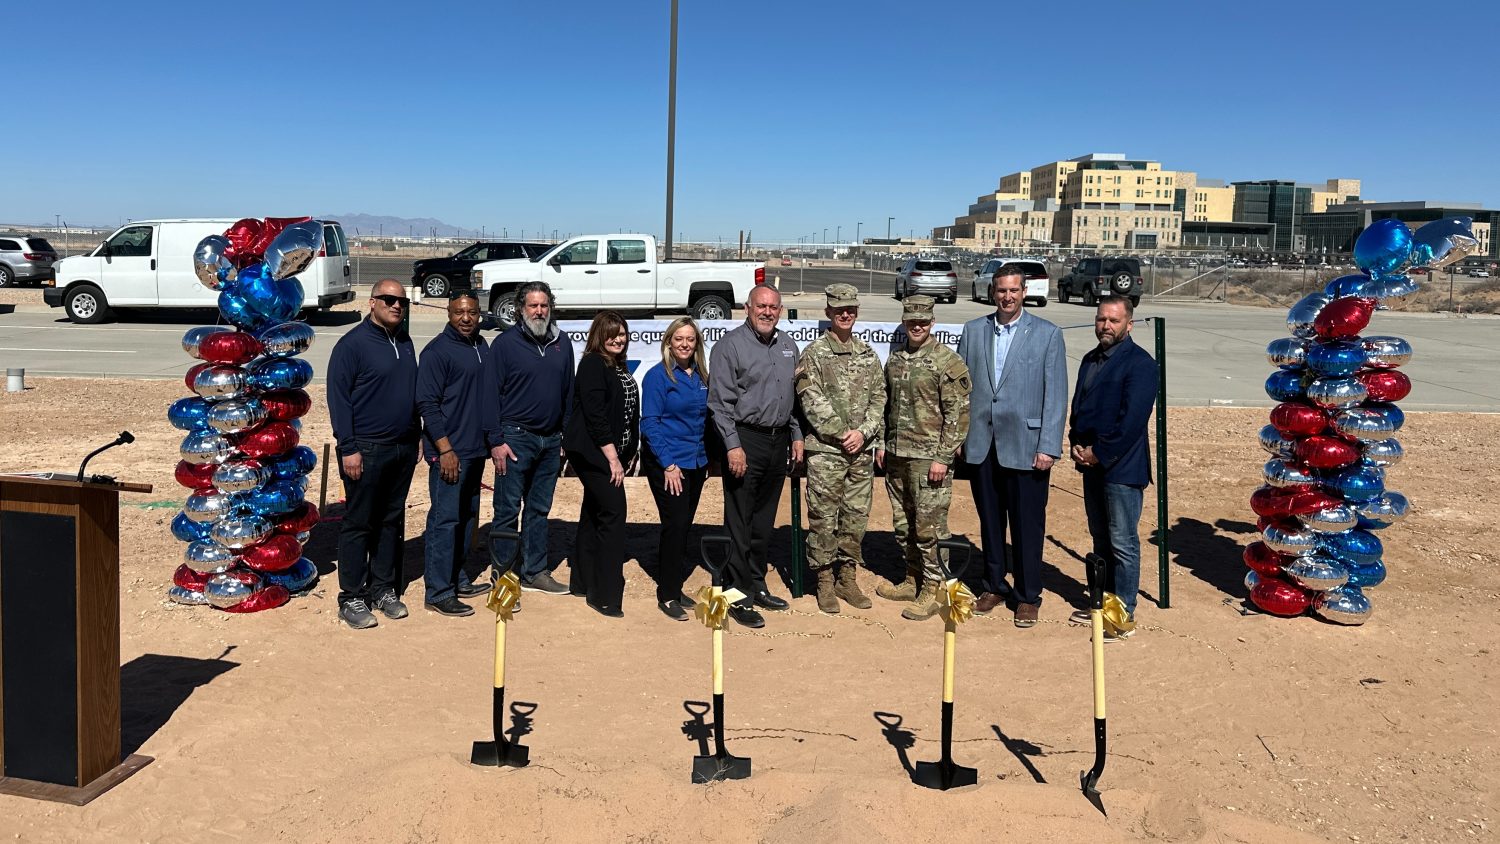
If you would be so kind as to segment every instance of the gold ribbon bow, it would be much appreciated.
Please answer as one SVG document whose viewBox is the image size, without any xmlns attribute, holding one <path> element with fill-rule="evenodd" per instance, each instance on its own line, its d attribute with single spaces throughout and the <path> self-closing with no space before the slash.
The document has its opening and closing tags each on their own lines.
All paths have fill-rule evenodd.
<svg viewBox="0 0 1500 844">
<path fill-rule="evenodd" d="M 695 595 L 694 615 L 709 629 L 723 629 L 730 605 L 746 596 L 734 587 L 727 590 L 714 586 L 702 586 Z"/>
<path fill-rule="evenodd" d="M 513 614 L 513 608 L 519 600 L 521 589 L 517 575 L 512 571 L 500 577 L 495 579 L 488 596 L 486 607 L 500 616 L 500 620 L 509 622 Z"/>
<path fill-rule="evenodd" d="M 1113 635 L 1134 631 L 1135 624 L 1125 609 L 1123 603 L 1119 597 L 1112 593 L 1105 592 L 1102 615 L 1104 631 Z"/>
<path fill-rule="evenodd" d="M 973 615 L 975 600 L 973 593 L 962 583 L 956 579 L 949 579 L 938 594 L 940 604 L 947 609 L 950 618 L 956 623 L 961 623 L 967 620 Z"/>
</svg>

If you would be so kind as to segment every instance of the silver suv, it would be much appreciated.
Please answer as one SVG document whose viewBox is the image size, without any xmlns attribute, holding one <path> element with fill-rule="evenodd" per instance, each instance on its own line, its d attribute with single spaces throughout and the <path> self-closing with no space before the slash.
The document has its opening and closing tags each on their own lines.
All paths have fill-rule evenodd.
<svg viewBox="0 0 1500 844">
<path fill-rule="evenodd" d="M 958 285 L 957 276 L 952 264 L 947 258 L 923 256 L 914 256 L 906 259 L 896 276 L 894 296 L 900 301 L 910 295 L 919 294 L 931 295 L 940 302 L 956 303 Z"/>
<path fill-rule="evenodd" d="M 22 282 L 44 283 L 55 279 L 54 263 L 60 258 L 52 245 L 44 238 L 10 234 L 0 235 L 0 287 L 7 287 Z"/>
</svg>

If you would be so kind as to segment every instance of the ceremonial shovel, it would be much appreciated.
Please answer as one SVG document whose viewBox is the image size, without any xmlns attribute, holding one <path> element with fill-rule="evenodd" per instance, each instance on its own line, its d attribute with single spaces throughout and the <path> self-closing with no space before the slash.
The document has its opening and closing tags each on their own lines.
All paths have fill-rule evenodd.
<svg viewBox="0 0 1500 844">
<path fill-rule="evenodd" d="M 477 741 L 472 744 L 471 765 L 525 767 L 529 762 L 529 748 L 504 738 L 505 659 L 506 635 L 509 618 L 519 593 L 519 584 L 513 571 L 521 555 L 520 535 L 514 532 L 493 530 L 489 538 L 492 567 L 493 584 L 487 606 L 496 613 L 496 628 L 492 712 L 493 741 Z M 507 561 L 501 561 L 496 553 L 496 545 L 498 540 L 507 540 L 515 543 L 515 551 Z"/>
<path fill-rule="evenodd" d="M 723 682 L 723 631 L 728 605 L 745 596 L 737 590 L 722 590 L 722 573 L 730 555 L 731 539 L 720 534 L 702 537 L 700 546 L 705 565 L 711 573 L 712 585 L 699 590 L 695 614 L 712 630 L 712 663 L 714 734 L 715 751 L 713 755 L 694 757 L 692 782 L 696 784 L 708 783 L 725 779 L 743 779 L 751 776 L 751 758 L 731 756 L 725 748 L 724 737 L 725 724 Z M 724 555 L 716 564 L 709 548 L 721 545 Z"/>
<path fill-rule="evenodd" d="M 1106 560 L 1091 552 L 1085 557 L 1088 586 L 1091 600 L 1090 613 L 1092 641 L 1093 698 L 1096 758 L 1092 769 L 1080 773 L 1082 790 L 1087 799 L 1103 814 L 1107 816 L 1097 784 L 1106 762 L 1106 725 L 1105 686 L 1103 666 L 1104 637 L 1103 633 L 1104 585 Z"/>
<path fill-rule="evenodd" d="M 972 602 L 972 594 L 955 580 L 967 568 L 971 546 L 966 541 L 944 540 L 939 543 L 939 564 L 943 570 L 945 578 L 944 593 L 944 647 L 941 734 L 941 759 L 936 762 L 917 762 L 912 778 L 914 783 L 924 787 L 944 790 L 977 784 L 977 772 L 975 768 L 957 765 L 953 762 L 951 751 L 952 737 L 954 670 L 957 619 L 955 606 L 951 596 L 955 587 Z M 962 562 L 955 569 L 945 564 L 941 551 L 946 549 L 951 553 L 962 553 Z"/>
</svg>

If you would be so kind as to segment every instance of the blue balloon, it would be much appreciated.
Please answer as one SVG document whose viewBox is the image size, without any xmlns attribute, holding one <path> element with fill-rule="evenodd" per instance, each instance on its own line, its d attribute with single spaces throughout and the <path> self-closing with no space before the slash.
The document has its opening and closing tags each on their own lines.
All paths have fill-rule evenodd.
<svg viewBox="0 0 1500 844">
<path fill-rule="evenodd" d="M 1347 585 L 1362 588 L 1371 588 L 1380 585 L 1385 579 L 1387 575 L 1385 564 L 1379 558 L 1367 563 L 1346 564 L 1349 574 Z"/>
<path fill-rule="evenodd" d="M 1307 353 L 1307 366 L 1323 375 L 1340 377 L 1352 375 L 1361 368 L 1366 359 L 1365 350 L 1360 342 L 1341 341 L 1314 344 Z"/>
<path fill-rule="evenodd" d="M 218 299 L 218 310 L 225 320 L 234 325 L 249 331 L 253 331 L 265 324 L 265 318 L 254 309 L 250 305 L 244 296 L 232 289 L 227 288 L 221 290 Z"/>
<path fill-rule="evenodd" d="M 1295 400 L 1304 397 L 1303 372 L 1298 370 L 1279 369 L 1270 375 L 1265 384 L 1265 389 L 1269 397 L 1279 402 Z"/>
<path fill-rule="evenodd" d="M 282 571 L 276 572 L 267 572 L 262 574 L 264 581 L 269 584 L 281 585 L 294 594 L 304 592 L 312 587 L 318 579 L 317 567 L 308 558 L 302 557 L 290 567 Z"/>
<path fill-rule="evenodd" d="M 237 291 L 244 299 L 248 307 L 263 318 L 265 323 L 276 323 L 288 321 L 301 310 L 305 294 L 301 284 L 295 277 L 277 281 L 272 277 L 264 264 L 258 263 L 240 271 Z"/>
<path fill-rule="evenodd" d="M 292 479 L 304 476 L 313 471 L 317 464 L 317 457 L 315 452 L 310 448 L 304 445 L 300 445 L 287 454 L 267 461 L 261 461 L 261 465 L 267 469 L 275 479 Z"/>
<path fill-rule="evenodd" d="M 262 391 L 282 389 L 299 389 L 306 386 L 312 380 L 313 368 L 309 362 L 300 358 L 264 359 L 252 365 L 247 372 L 247 381 L 253 387 Z"/>
<path fill-rule="evenodd" d="M 1396 404 L 1387 402 L 1374 402 L 1363 405 L 1366 409 L 1378 412 L 1388 420 L 1392 432 L 1398 431 L 1404 424 L 1404 413 Z"/>
<path fill-rule="evenodd" d="M 1412 263 L 1420 267 L 1440 268 L 1463 258 L 1478 250 L 1479 243 L 1472 232 L 1472 217 L 1460 216 L 1433 221 L 1421 226 L 1413 235 Z"/>
<path fill-rule="evenodd" d="M 196 522 L 189 518 L 186 513 L 180 511 L 171 524 L 171 531 L 174 538 L 184 542 L 192 542 L 210 539 L 211 522 Z"/>
<path fill-rule="evenodd" d="M 1359 274 L 1340 276 L 1331 280 L 1325 286 L 1324 292 L 1328 297 L 1337 298 L 1353 296 L 1364 297 L 1373 297 L 1376 289 L 1376 282 L 1367 275 Z"/>
<path fill-rule="evenodd" d="M 1412 233 L 1404 223 L 1392 218 L 1373 221 L 1358 237 L 1354 247 L 1354 258 L 1356 266 L 1369 272 L 1373 276 L 1387 275 L 1395 272 L 1405 264 L 1411 255 L 1413 246 Z"/>
<path fill-rule="evenodd" d="M 246 504 L 250 510 L 260 515 L 280 515 L 290 512 L 303 502 L 305 491 L 305 483 L 299 478 L 295 480 L 275 480 L 244 494 Z"/>
<path fill-rule="evenodd" d="M 1324 552 L 1352 567 L 1379 561 L 1383 555 L 1383 544 L 1376 535 L 1364 530 L 1354 529 L 1342 533 L 1322 535 L 1321 542 Z"/>
<path fill-rule="evenodd" d="M 179 429 L 189 431 L 208 428 L 207 415 L 211 405 L 201 397 L 193 396 L 179 399 L 168 408 L 168 417 L 170 424 Z"/>
<path fill-rule="evenodd" d="M 1357 504 L 1377 498 L 1385 493 L 1384 472 L 1380 468 L 1360 463 L 1356 463 L 1339 471 L 1331 477 L 1325 480 L 1325 484 L 1331 486 L 1348 502 Z"/>
</svg>

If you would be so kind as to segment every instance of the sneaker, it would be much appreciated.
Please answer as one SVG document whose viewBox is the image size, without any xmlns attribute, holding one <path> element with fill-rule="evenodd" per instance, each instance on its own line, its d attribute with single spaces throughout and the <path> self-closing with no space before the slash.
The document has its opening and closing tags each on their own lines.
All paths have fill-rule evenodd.
<svg viewBox="0 0 1500 844">
<path fill-rule="evenodd" d="M 457 597 L 464 598 L 476 597 L 488 593 L 492 587 L 489 582 L 477 582 L 462 586 L 456 588 Z"/>
<path fill-rule="evenodd" d="M 354 599 L 345 602 L 340 606 L 339 613 L 340 618 L 350 627 L 354 629 L 365 629 L 372 628 L 378 625 L 378 620 L 370 611 L 365 601 L 361 599 Z"/>
<path fill-rule="evenodd" d="M 425 608 L 430 611 L 438 613 L 445 616 L 458 617 L 468 616 L 474 614 L 474 609 L 460 601 L 455 597 L 450 597 L 437 602 L 425 602 Z"/>
<path fill-rule="evenodd" d="M 532 578 L 521 580 L 522 591 L 539 592 L 550 594 L 565 594 L 569 592 L 568 586 L 557 581 L 550 572 L 545 571 Z"/>
<path fill-rule="evenodd" d="M 658 607 L 665 616 L 676 621 L 687 621 L 689 616 L 679 601 L 671 600 L 665 601 L 658 601 Z"/>
<path fill-rule="evenodd" d="M 1074 625 L 1091 625 L 1091 614 L 1089 609 L 1079 609 L 1073 611 L 1068 619 L 1068 623 Z"/>
<path fill-rule="evenodd" d="M 375 602 L 375 608 L 390 619 L 402 619 L 408 616 L 408 610 L 404 603 L 399 599 L 394 589 L 387 589 L 382 592 Z"/>
<path fill-rule="evenodd" d="M 1134 635 L 1135 630 L 1133 628 L 1117 632 L 1105 631 L 1104 636 L 1104 641 L 1106 644 L 1123 641 Z"/>
</svg>

